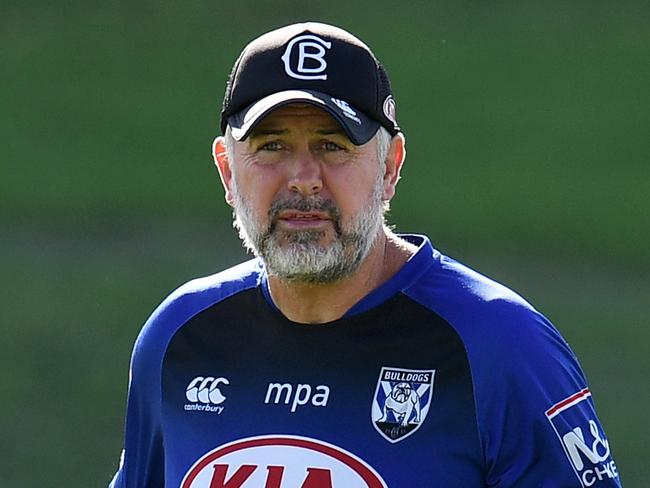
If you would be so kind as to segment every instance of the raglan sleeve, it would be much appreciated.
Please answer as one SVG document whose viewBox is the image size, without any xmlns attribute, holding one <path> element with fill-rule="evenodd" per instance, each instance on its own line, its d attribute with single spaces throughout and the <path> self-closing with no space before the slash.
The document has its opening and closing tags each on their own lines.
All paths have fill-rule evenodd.
<svg viewBox="0 0 650 488">
<path fill-rule="evenodd" d="M 119 467 L 108 488 L 159 488 L 164 486 L 164 455 L 161 424 L 161 368 L 164 339 L 160 333 L 160 313 L 155 312 L 142 329 L 135 343 L 131 359 L 129 374 L 129 381 L 124 438 L 124 448 L 121 455 Z"/>
<path fill-rule="evenodd" d="M 611 447 L 595 411 L 592 395 L 577 359 L 566 342 L 551 323 L 539 313 L 525 305 L 506 303 L 491 303 L 491 316 L 497 325 L 491 328 L 490 338 L 481 342 L 477 352 L 484 358 L 476 376 L 477 415 L 487 470 L 487 486 L 501 488 L 578 487 L 621 487 L 620 478 L 611 451 Z"/>
</svg>

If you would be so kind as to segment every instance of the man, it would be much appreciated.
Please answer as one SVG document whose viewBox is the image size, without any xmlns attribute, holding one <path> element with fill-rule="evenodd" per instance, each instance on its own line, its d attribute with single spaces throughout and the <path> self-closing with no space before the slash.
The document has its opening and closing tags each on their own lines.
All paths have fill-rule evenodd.
<svg viewBox="0 0 650 488">
<path fill-rule="evenodd" d="M 518 295 L 439 253 L 423 235 L 397 235 L 384 225 L 384 213 L 395 192 L 405 154 L 405 142 L 395 119 L 395 106 L 387 73 L 366 45 L 342 29 L 317 23 L 296 24 L 262 35 L 247 46 L 235 64 L 227 87 L 221 121 L 223 135 L 214 142 L 215 161 L 242 240 L 257 258 L 221 273 L 190 282 L 172 294 L 153 314 L 137 339 L 132 360 L 123 460 L 112 487 L 252 488 L 565 487 L 621 486 L 609 445 L 596 416 L 587 383 L 572 352 L 553 326 Z"/>
</svg>

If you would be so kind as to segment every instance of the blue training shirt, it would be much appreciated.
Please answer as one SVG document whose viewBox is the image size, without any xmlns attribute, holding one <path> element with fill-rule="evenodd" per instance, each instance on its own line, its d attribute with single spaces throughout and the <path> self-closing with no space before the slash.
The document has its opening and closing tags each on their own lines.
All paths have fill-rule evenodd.
<svg viewBox="0 0 650 488">
<path fill-rule="evenodd" d="M 297 324 L 285 318 L 271 302 L 265 270 L 260 260 L 252 260 L 218 274 L 187 283 L 165 300 L 150 317 L 137 339 L 132 356 L 123 459 L 111 488 L 303 488 L 518 487 L 617 487 L 621 485 L 606 436 L 596 416 L 590 392 L 575 355 L 551 323 L 517 294 L 436 251 L 425 236 L 402 236 L 420 249 L 391 279 L 367 295 L 338 320 L 323 324 Z"/>
</svg>

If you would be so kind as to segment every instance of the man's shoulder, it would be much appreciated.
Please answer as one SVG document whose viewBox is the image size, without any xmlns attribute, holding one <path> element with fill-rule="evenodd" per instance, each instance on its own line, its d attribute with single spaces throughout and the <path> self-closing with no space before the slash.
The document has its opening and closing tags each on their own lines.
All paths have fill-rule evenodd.
<svg viewBox="0 0 650 488">
<path fill-rule="evenodd" d="M 437 254 L 435 258 L 436 264 L 430 267 L 406 290 L 407 294 L 428 308 L 446 313 L 453 314 L 474 311 L 478 309 L 497 309 L 501 308 L 514 311 L 523 309 L 533 311 L 533 307 L 523 298 L 513 290 L 502 284 L 443 254 Z"/>
<path fill-rule="evenodd" d="M 138 339 L 138 343 L 149 342 L 165 343 L 179 328 L 193 317 L 207 309 L 241 292 L 258 286 L 263 272 L 263 266 L 259 260 L 253 259 L 212 275 L 194 279 L 184 284 L 171 293 L 154 311 L 144 325 Z"/>
<path fill-rule="evenodd" d="M 538 375 L 546 374 L 538 367 L 543 364 L 551 372 L 562 368 L 572 370 L 578 378 L 580 373 L 573 353 L 563 337 L 549 320 L 516 292 L 452 259 L 441 255 L 436 266 L 432 266 L 414 285 L 405 291 L 407 295 L 443 319 L 455 332 L 462 342 L 479 384 L 490 384 L 491 374 L 498 374 L 505 378 L 512 376 L 521 376 L 522 369 L 536 369 Z"/>
<path fill-rule="evenodd" d="M 516 292 L 435 249 L 427 237 L 422 235 L 399 235 L 404 239 L 418 247 L 418 252 L 407 263 L 398 275 L 399 284 L 402 292 L 413 300 L 439 315 L 452 325 L 456 326 L 468 321 L 476 325 L 494 320 L 497 326 L 508 326 L 502 319 L 508 315 L 522 315 L 537 314 L 536 310 Z"/>
<path fill-rule="evenodd" d="M 535 342 L 548 335 L 556 336 L 557 332 L 552 324 L 525 299 L 513 290 L 453 259 L 441 254 L 436 258 L 436 265 L 431 267 L 410 287 L 404 293 L 441 317 L 452 326 L 465 342 L 492 343 L 496 346 L 514 345 L 515 342 Z"/>
<path fill-rule="evenodd" d="M 254 287 L 258 285 L 263 271 L 263 267 L 260 260 L 256 259 L 252 259 L 212 275 L 194 279 L 182 285 L 169 295 L 163 304 L 169 304 L 187 300 L 192 298 L 206 301 L 208 303 L 212 301 L 219 301 L 235 293 Z"/>
</svg>

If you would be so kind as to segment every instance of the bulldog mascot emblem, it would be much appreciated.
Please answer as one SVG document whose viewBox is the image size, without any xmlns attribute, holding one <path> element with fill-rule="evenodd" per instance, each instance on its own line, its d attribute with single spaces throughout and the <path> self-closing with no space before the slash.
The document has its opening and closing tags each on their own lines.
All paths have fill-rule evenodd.
<svg viewBox="0 0 650 488">
<path fill-rule="evenodd" d="M 435 370 L 412 370 L 397 368 L 383 367 L 378 380 L 372 407 L 371 417 L 376 430 L 387 440 L 392 443 L 397 442 L 416 432 L 425 420 L 430 406 L 433 389 Z"/>
</svg>

